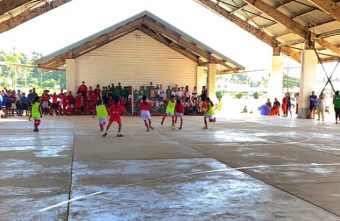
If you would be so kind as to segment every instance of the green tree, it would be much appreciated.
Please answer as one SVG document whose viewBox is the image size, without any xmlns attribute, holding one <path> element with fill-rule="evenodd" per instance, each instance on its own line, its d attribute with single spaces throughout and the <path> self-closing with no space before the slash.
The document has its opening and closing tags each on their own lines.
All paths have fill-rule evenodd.
<svg viewBox="0 0 340 221">
<path fill-rule="evenodd" d="M 284 74 L 283 79 L 283 88 L 287 88 L 292 89 L 296 87 L 299 87 L 300 79 L 295 77 L 288 76 L 287 74 Z"/>
</svg>

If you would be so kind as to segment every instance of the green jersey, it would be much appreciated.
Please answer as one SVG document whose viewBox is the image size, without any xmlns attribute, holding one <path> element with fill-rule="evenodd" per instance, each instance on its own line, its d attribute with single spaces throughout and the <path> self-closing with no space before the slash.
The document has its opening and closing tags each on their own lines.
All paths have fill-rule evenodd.
<svg viewBox="0 0 340 221">
<path fill-rule="evenodd" d="M 335 108 L 340 108 L 340 95 L 335 95 L 333 99 L 333 103 Z"/>
<path fill-rule="evenodd" d="M 106 107 L 104 104 L 99 104 L 101 105 L 96 106 L 96 110 L 97 116 L 99 119 L 108 118 L 108 115 Z"/>
<path fill-rule="evenodd" d="M 40 107 L 40 102 L 35 102 L 32 106 L 32 117 L 35 119 L 39 119 L 41 118 Z"/>
<path fill-rule="evenodd" d="M 208 104 L 207 107 L 207 109 L 205 115 L 211 116 L 214 115 L 214 110 L 212 106 L 210 105 L 212 104 Z"/>
<path fill-rule="evenodd" d="M 169 100 L 169 101 L 166 108 L 166 113 L 172 113 L 173 114 L 175 110 L 176 105 L 176 101 L 173 101 Z"/>
</svg>

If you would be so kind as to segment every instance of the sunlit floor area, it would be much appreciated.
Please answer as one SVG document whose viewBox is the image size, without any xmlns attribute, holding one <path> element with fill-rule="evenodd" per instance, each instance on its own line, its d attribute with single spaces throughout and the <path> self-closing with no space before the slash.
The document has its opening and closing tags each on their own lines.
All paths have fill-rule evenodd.
<svg viewBox="0 0 340 221">
<path fill-rule="evenodd" d="M 106 138 L 102 137 L 97 124 L 97 119 L 87 116 L 67 117 L 43 117 L 39 134 L 33 132 L 33 123 L 24 118 L 0 120 L 0 220 L 196 220 L 328 220 L 340 220 L 340 126 L 330 122 L 320 123 L 310 120 L 244 115 L 240 117 L 228 118 L 218 117 L 216 124 L 210 124 L 208 130 L 203 130 L 203 117 L 185 117 L 183 130 L 172 130 L 169 118 L 162 127 L 158 116 L 153 118 L 154 131 L 146 132 L 142 120 L 138 117 L 123 117 L 123 137 L 116 137 L 117 125 L 114 125 Z"/>
</svg>

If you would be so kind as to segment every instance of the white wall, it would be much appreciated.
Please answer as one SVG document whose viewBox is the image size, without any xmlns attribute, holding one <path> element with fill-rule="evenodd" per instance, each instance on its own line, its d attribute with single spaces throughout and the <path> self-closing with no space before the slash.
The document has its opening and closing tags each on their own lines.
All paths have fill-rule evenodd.
<svg viewBox="0 0 340 221">
<path fill-rule="evenodd" d="M 116 84 L 120 82 L 124 85 L 131 85 L 133 86 L 148 85 L 151 80 L 155 84 L 163 84 L 163 87 L 177 84 L 181 86 L 189 85 L 190 88 L 196 85 L 196 80 L 197 64 L 191 60 L 182 55 L 141 32 L 137 30 L 129 34 L 75 59 L 75 83 L 77 88 L 83 79 L 88 86 L 94 86 L 98 83 L 102 86 L 112 83 Z"/>
</svg>

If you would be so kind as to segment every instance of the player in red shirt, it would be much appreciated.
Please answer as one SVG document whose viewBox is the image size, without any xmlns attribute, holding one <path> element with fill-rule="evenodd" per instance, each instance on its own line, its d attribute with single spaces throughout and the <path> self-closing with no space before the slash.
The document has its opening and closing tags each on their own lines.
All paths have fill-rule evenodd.
<svg viewBox="0 0 340 221">
<path fill-rule="evenodd" d="M 147 96 L 143 94 L 142 101 L 139 106 L 140 112 L 141 117 L 143 120 L 147 129 L 146 131 L 149 132 L 149 131 L 154 129 L 151 125 L 151 116 L 150 111 L 152 104 L 148 101 L 147 100 Z"/>
<path fill-rule="evenodd" d="M 44 115 L 45 115 L 49 114 L 50 110 L 49 109 L 49 103 L 50 95 L 49 97 L 48 92 L 49 91 L 45 90 L 41 98 L 42 102 L 42 108 Z"/>
<path fill-rule="evenodd" d="M 99 101 L 100 98 L 101 92 L 100 86 L 98 83 L 95 89 L 94 88 L 94 93 Z"/>
<path fill-rule="evenodd" d="M 177 119 L 179 116 L 180 120 L 180 125 L 179 130 L 181 130 L 183 125 L 184 108 L 184 106 L 180 99 L 178 99 L 176 103 L 175 110 L 176 113 L 175 118 L 175 124 L 177 124 Z"/>
<path fill-rule="evenodd" d="M 63 92 L 63 89 L 61 89 L 61 91 L 59 95 L 58 96 L 60 103 L 60 113 L 61 115 L 65 114 L 65 112 L 67 104 L 66 97 L 66 93 Z"/>
<path fill-rule="evenodd" d="M 83 101 L 84 98 L 83 97 L 81 94 L 82 93 L 78 93 L 76 97 L 75 95 L 75 112 L 79 114 L 82 113 Z"/>
<path fill-rule="evenodd" d="M 52 96 L 50 97 L 52 97 L 51 114 L 54 115 L 54 112 L 57 116 L 58 114 L 58 96 L 55 91 Z"/>
<path fill-rule="evenodd" d="M 87 90 L 88 90 L 87 86 L 86 86 L 84 81 L 82 81 L 82 85 L 79 86 L 78 91 L 77 93 L 81 93 L 84 98 L 87 94 Z"/>
<path fill-rule="evenodd" d="M 67 97 L 66 95 L 66 99 L 67 105 L 66 112 L 68 115 L 72 115 L 73 113 L 74 106 L 75 102 L 75 100 L 74 96 L 73 96 L 71 91 L 69 91 Z"/>
<path fill-rule="evenodd" d="M 114 102 L 113 104 L 110 108 L 109 113 L 110 115 L 109 122 L 106 129 L 105 133 L 101 136 L 106 137 L 109 130 L 113 122 L 117 122 L 119 127 L 118 126 L 118 130 L 117 137 L 123 137 L 123 135 L 121 132 L 122 124 L 121 117 L 121 113 L 125 112 L 128 116 L 129 114 L 120 104 L 120 98 L 121 97 L 117 96 L 114 98 Z"/>
</svg>

